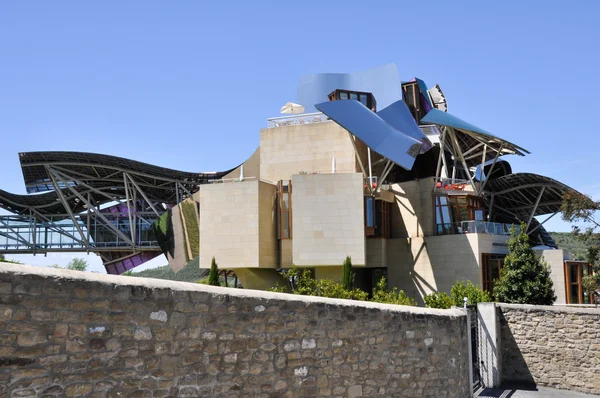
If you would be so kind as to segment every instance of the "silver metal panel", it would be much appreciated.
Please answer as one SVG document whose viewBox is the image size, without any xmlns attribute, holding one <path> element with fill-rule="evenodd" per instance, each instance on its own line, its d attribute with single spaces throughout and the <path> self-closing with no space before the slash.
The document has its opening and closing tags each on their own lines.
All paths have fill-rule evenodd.
<svg viewBox="0 0 600 398">
<path fill-rule="evenodd" d="M 353 100 L 342 100 L 321 103 L 314 106 L 351 133 L 360 139 L 373 150 L 386 157 L 407 170 L 412 169 L 416 157 L 419 153 L 422 146 L 421 142 L 397 130 L 361 103 Z"/>
</svg>

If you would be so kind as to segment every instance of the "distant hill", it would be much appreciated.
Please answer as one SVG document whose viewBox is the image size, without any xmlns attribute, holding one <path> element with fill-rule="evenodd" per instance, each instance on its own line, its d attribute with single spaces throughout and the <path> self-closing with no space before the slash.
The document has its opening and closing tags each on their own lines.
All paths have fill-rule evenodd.
<svg viewBox="0 0 600 398">
<path fill-rule="evenodd" d="M 137 272 L 131 272 L 130 276 L 160 279 L 189 282 L 196 282 L 200 279 L 205 278 L 208 274 L 209 269 L 199 269 L 199 258 L 197 257 L 191 261 L 182 269 L 176 273 L 167 265 L 160 267 Z"/>
<path fill-rule="evenodd" d="M 556 232 L 549 232 L 551 236 L 557 244 L 559 248 L 563 249 L 572 253 L 574 257 L 574 260 L 585 260 L 587 250 L 584 244 L 575 237 L 572 233 Z"/>
</svg>

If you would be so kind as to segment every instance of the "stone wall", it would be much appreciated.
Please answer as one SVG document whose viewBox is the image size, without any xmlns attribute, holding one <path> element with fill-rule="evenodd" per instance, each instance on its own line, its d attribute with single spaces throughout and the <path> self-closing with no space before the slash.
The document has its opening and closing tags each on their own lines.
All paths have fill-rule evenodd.
<svg viewBox="0 0 600 398">
<path fill-rule="evenodd" d="M 549 386 L 556 388 L 600 394 L 600 344 L 597 339 L 600 334 L 600 309 L 592 308 L 557 306 L 537 306 L 498 304 L 498 311 L 501 339 L 501 362 L 502 381 L 507 382 L 516 382 Z"/>
<path fill-rule="evenodd" d="M 223 288 L 177 282 L 104 275 L 0 263 L 0 396 L 166 397 L 170 396 L 221 397 L 354 397 L 365 396 L 388 397 L 469 397 L 466 318 L 460 310 L 436 310 Z"/>
</svg>

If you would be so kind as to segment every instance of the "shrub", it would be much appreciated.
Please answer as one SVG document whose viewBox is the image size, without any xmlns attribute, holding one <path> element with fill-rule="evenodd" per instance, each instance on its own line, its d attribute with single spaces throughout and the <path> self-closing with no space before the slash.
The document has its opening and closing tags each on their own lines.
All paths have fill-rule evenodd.
<svg viewBox="0 0 600 398">
<path fill-rule="evenodd" d="M 447 309 L 451 308 L 454 304 L 450 296 L 444 292 L 433 292 L 424 296 L 424 300 L 426 307 L 430 308 Z"/>
<path fill-rule="evenodd" d="M 218 266 L 216 262 L 214 257 L 213 256 L 211 263 L 211 265 L 209 277 L 208 284 L 214 286 L 220 286 L 218 272 L 219 274 Z"/>
<path fill-rule="evenodd" d="M 353 290 L 354 286 L 354 273 L 352 272 L 352 268 L 351 257 L 347 256 L 343 264 L 343 275 L 342 279 L 341 284 L 344 289 L 349 291 Z"/>
<path fill-rule="evenodd" d="M 409 297 L 402 290 L 398 290 L 395 286 L 391 291 L 387 289 L 387 282 L 385 277 L 382 277 L 375 288 L 374 288 L 372 300 L 371 301 L 375 302 L 400 305 L 416 306 L 416 302 L 413 298 Z"/>
<path fill-rule="evenodd" d="M 467 297 L 468 299 L 468 305 L 472 305 L 476 304 L 480 302 L 489 302 L 493 301 L 489 293 L 483 290 L 479 287 L 474 285 L 470 280 L 466 281 L 457 281 L 451 288 L 451 293 L 450 297 L 453 304 L 458 307 L 464 307 L 464 298 Z"/>
<path fill-rule="evenodd" d="M 498 302 L 543 305 L 552 305 L 557 298 L 554 294 L 553 283 L 550 277 L 550 270 L 548 264 L 542 259 L 537 258 L 529 243 L 529 236 L 525 233 L 526 225 L 522 222 L 519 234 L 516 233 L 514 225 L 511 229 L 511 237 L 508 243 L 508 253 L 504 261 L 499 280 L 494 285 L 494 294 Z"/>
</svg>

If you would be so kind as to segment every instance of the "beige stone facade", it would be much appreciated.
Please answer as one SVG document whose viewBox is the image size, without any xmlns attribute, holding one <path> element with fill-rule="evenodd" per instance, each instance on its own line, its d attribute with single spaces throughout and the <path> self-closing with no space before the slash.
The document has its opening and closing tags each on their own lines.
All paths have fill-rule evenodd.
<svg viewBox="0 0 600 398">
<path fill-rule="evenodd" d="M 199 195 L 200 211 L 200 268 L 210 268 L 211 258 L 215 257 L 220 267 L 225 269 L 257 267 L 268 268 L 274 268 L 278 266 L 277 243 L 275 227 L 275 211 L 276 189 L 274 185 L 256 180 L 248 180 L 239 182 L 205 185 L 201 186 Z"/>
<path fill-rule="evenodd" d="M 292 176 L 293 196 L 293 263 L 298 266 L 326 266 L 341 265 L 346 257 L 350 255 L 354 266 L 365 265 L 365 252 L 363 179 L 361 174 L 354 173 L 344 174 L 298 175 Z"/>
</svg>

